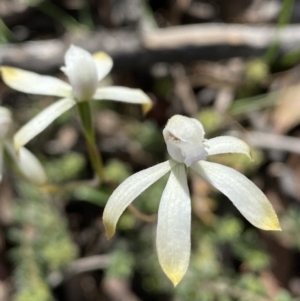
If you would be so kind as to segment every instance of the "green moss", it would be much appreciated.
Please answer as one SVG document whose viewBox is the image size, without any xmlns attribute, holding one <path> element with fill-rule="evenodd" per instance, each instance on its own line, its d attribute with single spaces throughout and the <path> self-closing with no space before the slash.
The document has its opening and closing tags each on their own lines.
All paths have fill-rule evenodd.
<svg viewBox="0 0 300 301">
<path fill-rule="evenodd" d="M 45 169 L 48 176 L 51 181 L 55 183 L 59 183 L 76 178 L 80 172 L 81 172 L 85 165 L 85 158 L 80 153 L 71 152 L 57 159 L 52 159 L 47 161 L 45 165 Z"/>
<path fill-rule="evenodd" d="M 118 183 L 118 184 L 122 182 L 131 175 L 131 169 L 129 165 L 117 159 L 110 159 L 106 164 L 104 171 L 105 173 L 106 181 L 112 182 L 114 183 Z"/>
</svg>

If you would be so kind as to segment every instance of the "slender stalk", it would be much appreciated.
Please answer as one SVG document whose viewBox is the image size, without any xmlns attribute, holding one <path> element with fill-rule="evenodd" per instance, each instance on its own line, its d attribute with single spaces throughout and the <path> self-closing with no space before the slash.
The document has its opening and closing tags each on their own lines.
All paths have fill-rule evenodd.
<svg viewBox="0 0 300 301">
<path fill-rule="evenodd" d="M 83 102 L 77 102 L 77 106 L 79 113 L 85 136 L 90 160 L 95 171 L 99 179 L 103 181 L 105 178 L 102 159 L 97 147 L 95 137 L 95 132 L 92 120 L 92 116 L 89 101 Z M 158 215 L 148 215 L 141 212 L 132 204 L 128 207 L 134 215 L 138 218 L 147 222 L 154 222 Z"/>
<path fill-rule="evenodd" d="M 95 134 L 90 107 L 90 105 L 88 101 L 84 101 L 86 102 L 77 102 L 77 106 L 79 113 L 84 132 L 85 138 L 86 138 L 87 148 L 90 160 L 94 170 L 100 180 L 104 180 L 104 172 L 102 158 L 96 144 Z"/>
</svg>

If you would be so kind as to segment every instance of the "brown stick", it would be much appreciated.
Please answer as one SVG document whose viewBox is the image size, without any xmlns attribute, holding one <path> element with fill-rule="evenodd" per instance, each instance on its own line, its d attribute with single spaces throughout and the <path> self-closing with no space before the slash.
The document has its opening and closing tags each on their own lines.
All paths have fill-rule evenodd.
<svg viewBox="0 0 300 301">
<path fill-rule="evenodd" d="M 63 55 L 71 42 L 92 52 L 103 50 L 109 53 L 115 59 L 115 69 L 139 69 L 147 68 L 158 62 L 177 62 L 186 63 L 197 60 L 219 60 L 234 57 L 245 57 L 262 55 L 275 38 L 277 31 L 275 26 L 250 25 L 199 24 L 194 25 L 180 26 L 154 30 L 145 32 L 140 35 L 130 31 L 121 30 L 113 31 L 99 31 L 89 35 L 79 36 L 66 36 L 61 40 L 33 41 L 20 44 L 9 44 L 0 47 L 0 63 L 6 65 L 13 65 L 18 67 L 43 73 L 56 72 L 63 63 Z M 292 25 L 278 31 L 278 39 L 281 45 L 280 49 L 281 55 L 300 47 L 300 25 Z"/>
<path fill-rule="evenodd" d="M 272 150 L 284 151 L 297 154 L 300 154 L 300 139 L 298 138 L 287 136 L 270 133 L 267 133 L 255 131 L 249 131 L 244 135 L 240 133 L 234 132 L 229 132 L 230 135 L 237 136 L 243 139 L 252 146 L 263 149 Z"/>
</svg>

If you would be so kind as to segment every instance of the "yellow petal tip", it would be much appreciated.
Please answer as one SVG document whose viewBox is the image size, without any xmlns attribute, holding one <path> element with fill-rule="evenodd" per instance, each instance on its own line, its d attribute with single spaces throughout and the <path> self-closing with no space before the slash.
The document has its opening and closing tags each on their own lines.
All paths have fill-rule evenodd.
<svg viewBox="0 0 300 301">
<path fill-rule="evenodd" d="M 142 104 L 142 110 L 144 115 L 145 115 L 152 109 L 153 105 L 154 104 L 150 101 L 147 103 Z"/>
<path fill-rule="evenodd" d="M 6 80 L 12 80 L 17 77 L 19 76 L 18 71 L 18 69 L 12 67 L 4 66 L 5 67 L 1 67 L 2 76 L 4 81 L 6 82 Z"/>
<path fill-rule="evenodd" d="M 163 270 L 166 275 L 170 280 L 174 286 L 175 287 L 177 286 L 182 279 L 186 272 L 186 268 L 177 267 L 177 269 L 173 264 L 172 266 L 166 265 L 168 266 L 160 264 Z"/>
<path fill-rule="evenodd" d="M 264 229 L 262 230 L 273 231 L 282 231 L 280 224 L 276 215 L 271 218 L 269 218 L 262 223 L 262 225 L 258 228 Z"/>
<path fill-rule="evenodd" d="M 110 223 L 111 222 L 105 222 L 107 221 L 103 220 L 104 225 L 106 234 L 106 238 L 109 240 L 110 239 L 114 236 L 115 232 L 115 226 Z"/>
<path fill-rule="evenodd" d="M 99 60 L 107 60 L 112 61 L 112 59 L 107 53 L 103 52 L 99 52 L 95 53 L 92 55 L 94 59 Z"/>
<path fill-rule="evenodd" d="M 275 225 L 271 228 L 268 230 L 275 231 L 282 231 L 282 229 L 280 225 L 278 224 L 276 225 Z"/>
<path fill-rule="evenodd" d="M 179 283 L 182 280 L 183 276 L 184 275 L 177 273 L 173 273 L 171 274 L 167 274 L 168 277 L 171 281 L 174 287 L 175 288 Z"/>
<path fill-rule="evenodd" d="M 110 240 L 112 238 L 114 234 L 110 234 L 107 232 L 106 231 L 106 236 L 107 240 Z"/>
</svg>

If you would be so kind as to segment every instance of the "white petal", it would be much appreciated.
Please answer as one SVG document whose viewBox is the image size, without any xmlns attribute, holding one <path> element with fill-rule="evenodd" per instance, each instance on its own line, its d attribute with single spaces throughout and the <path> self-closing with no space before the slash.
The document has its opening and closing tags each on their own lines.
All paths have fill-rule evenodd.
<svg viewBox="0 0 300 301">
<path fill-rule="evenodd" d="M 19 151 L 19 157 L 16 163 L 18 167 L 21 172 L 28 180 L 37 185 L 42 185 L 47 183 L 47 177 L 43 167 L 42 166 L 40 162 L 29 150 L 24 147 L 21 147 Z"/>
<path fill-rule="evenodd" d="M 63 72 L 67 75 L 72 86 L 75 98 L 79 101 L 86 101 L 90 100 L 95 92 L 97 87 L 98 81 L 97 69 L 95 61 L 90 53 L 81 48 L 71 45 L 65 56 L 65 67 L 61 68 Z"/>
<path fill-rule="evenodd" d="M 134 89 L 123 87 L 115 86 L 111 86 L 113 87 L 107 87 L 99 88 L 97 89 L 95 95 L 94 93 L 93 99 L 98 100 L 108 100 L 124 102 L 135 104 L 142 104 L 143 106 L 144 111 L 147 112 L 152 106 L 152 102 L 151 100 L 142 90 L 138 89 Z"/>
<path fill-rule="evenodd" d="M 187 182 L 185 166 L 184 164 L 177 164 L 172 170 L 167 184 L 162 196 L 160 203 L 158 214 L 157 236 L 156 240 L 158 256 L 160 264 L 163 270 L 176 287 L 177 285 L 185 274 L 189 265 L 191 244 L 191 202 Z"/>
<path fill-rule="evenodd" d="M 36 73 L 16 68 L 10 67 L 1 67 L 3 81 L 10 87 L 18 91 L 26 93 L 35 94 L 56 96 L 63 97 L 67 97 L 71 96 L 71 86 L 63 81 L 51 76 L 40 75 Z"/>
<path fill-rule="evenodd" d="M 14 136 L 14 143 L 16 150 L 17 150 L 24 145 L 41 132 L 57 118 L 73 106 L 74 106 L 75 102 L 73 99 L 66 98 L 58 101 L 46 108 L 37 115 L 21 128 Z"/>
<path fill-rule="evenodd" d="M 256 227 L 266 230 L 281 230 L 277 216 L 272 206 L 265 195 L 258 187 L 242 174 L 231 168 L 215 163 L 201 161 L 196 164 L 190 166 L 205 179 L 229 198 L 246 219 Z"/>
<path fill-rule="evenodd" d="M 248 145 L 243 141 L 237 138 L 230 136 L 221 136 L 211 139 L 207 140 L 204 142 L 204 146 L 207 152 L 208 156 L 211 155 L 221 154 L 226 153 L 242 153 L 246 155 L 250 158 L 251 158 L 250 153 L 250 149 Z"/>
<path fill-rule="evenodd" d="M 163 176 L 172 169 L 172 162 L 167 161 L 141 171 L 131 176 L 127 179 L 119 186 L 117 188 L 110 197 L 105 207 L 103 215 L 103 220 L 106 231 L 107 238 L 110 238 L 114 235 L 117 222 L 119 218 L 128 205 L 139 195 L 146 189 Z"/>
<path fill-rule="evenodd" d="M 167 147 L 169 153 L 172 158 L 178 162 L 184 163 L 188 166 L 192 165 L 200 160 L 205 159 L 207 154 L 205 149 L 203 145 L 204 139 L 204 130 L 202 124 L 198 120 L 179 115 L 174 115 L 168 122 L 163 132 L 164 137 Z"/>
<path fill-rule="evenodd" d="M 92 55 L 94 60 L 95 60 L 97 70 L 98 80 L 99 81 L 103 79 L 111 70 L 113 66 L 113 61 L 111 57 L 107 54 L 104 52 L 99 52 Z"/>
</svg>

